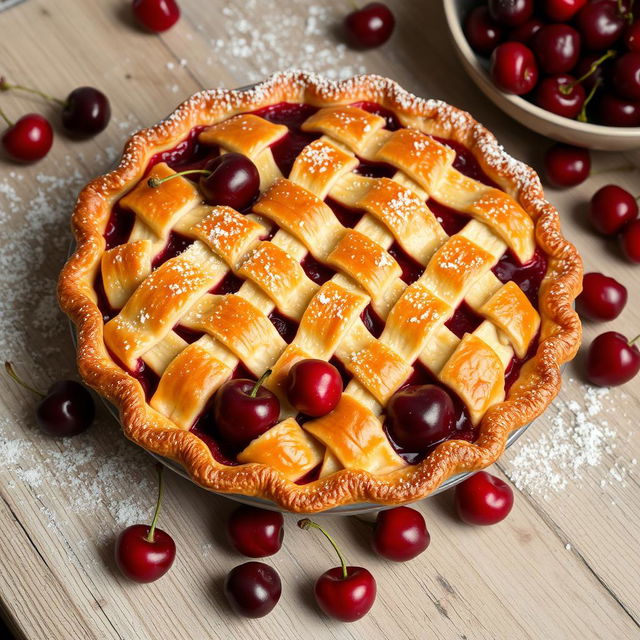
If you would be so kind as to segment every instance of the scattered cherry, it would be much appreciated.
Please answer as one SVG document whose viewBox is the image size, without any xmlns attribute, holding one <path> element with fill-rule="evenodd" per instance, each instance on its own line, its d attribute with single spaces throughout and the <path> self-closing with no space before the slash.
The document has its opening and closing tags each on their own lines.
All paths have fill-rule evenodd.
<svg viewBox="0 0 640 640">
<path fill-rule="evenodd" d="M 498 523 L 508 516 L 513 506 L 514 498 L 512 489 L 502 480 L 484 471 L 479 471 L 455 486 L 455 500 L 458 513 L 461 519 L 467 524 L 480 525 L 490 525 Z"/>
<path fill-rule="evenodd" d="M 532 17 L 534 5 L 533 0 L 488 0 L 488 7 L 491 17 L 500 24 L 509 27 L 516 27 L 524 23 Z"/>
<path fill-rule="evenodd" d="M 620 231 L 625 224 L 635 219 L 638 214 L 638 205 L 634 196 L 624 189 L 616 185 L 610 184 L 599 189 L 593 196 L 590 203 L 589 212 L 590 220 L 597 231 L 605 235 L 613 235 Z"/>
<path fill-rule="evenodd" d="M 538 67 L 533 52 L 526 45 L 516 42 L 506 42 L 496 47 L 492 53 L 490 70 L 493 81 L 499 89 L 518 95 L 529 93 L 536 85 L 538 78 Z"/>
<path fill-rule="evenodd" d="M 622 251 L 628 259 L 636 263 L 640 263 L 640 219 L 636 219 L 628 224 L 624 227 L 620 236 L 620 240 Z"/>
<path fill-rule="evenodd" d="M 548 24 L 539 29 L 532 40 L 532 47 L 541 68 L 545 73 L 554 74 L 569 72 L 577 64 L 581 45 L 580 34 L 572 27 L 565 24 Z"/>
<path fill-rule="evenodd" d="M 640 350 L 636 344 L 640 336 L 631 341 L 627 340 L 625 336 L 617 332 L 611 331 L 602 334 L 595 338 L 588 349 L 586 367 L 588 380 L 593 384 L 599 386 L 617 386 L 627 382 L 637 375 L 640 370 Z"/>
<path fill-rule="evenodd" d="M 598 113 L 599 123 L 607 126 L 628 127 L 635 127 L 640 126 L 640 102 L 625 100 L 618 97 L 610 93 L 605 93 L 598 99 Z"/>
<path fill-rule="evenodd" d="M 575 78 L 567 74 L 557 74 L 559 75 L 550 76 L 543 78 L 538 85 L 535 98 L 537 105 L 551 112 L 572 119 L 577 117 L 583 107 L 586 97 L 585 92 L 581 84 L 577 83 Z"/>
<path fill-rule="evenodd" d="M 549 18 L 555 22 L 567 22 L 586 4 L 587 0 L 544 0 L 543 5 L 544 11 Z"/>
<path fill-rule="evenodd" d="M 387 6 L 380 2 L 371 2 L 347 15 L 344 22 L 346 32 L 352 44 L 362 48 L 373 48 L 384 44 L 391 36 L 395 26 L 395 19 L 393 14 Z"/>
<path fill-rule="evenodd" d="M 607 49 L 613 45 L 622 34 L 625 24 L 624 18 L 618 8 L 617 3 L 606 0 L 599 0 L 586 4 L 578 13 L 576 17 L 576 25 L 582 36 L 583 45 L 586 49 L 595 51 Z"/>
<path fill-rule="evenodd" d="M 108 125 L 111 115 L 110 103 L 106 95 L 94 87 L 85 86 L 74 89 L 65 100 L 62 112 L 62 120 L 64 127 L 70 132 L 82 136 L 94 135 L 104 130 Z"/>
<path fill-rule="evenodd" d="M 176 546 L 172 537 L 161 529 L 156 528 L 163 492 L 162 466 L 158 464 L 158 496 L 151 526 L 140 524 L 129 526 L 121 532 L 117 539 L 115 549 L 115 561 L 122 573 L 128 578 L 136 582 L 143 583 L 153 582 L 163 576 L 172 566 L 176 553 Z"/>
<path fill-rule="evenodd" d="M 444 389 L 435 385 L 412 385 L 400 390 L 391 397 L 387 406 L 388 428 L 391 439 L 402 448 L 415 452 L 424 452 L 430 447 L 450 437 L 455 427 L 455 409 L 452 399 Z"/>
<path fill-rule="evenodd" d="M 464 30 L 468 41 L 472 48 L 477 52 L 485 55 L 490 54 L 503 38 L 504 34 L 504 30 L 489 14 L 488 7 L 481 5 L 472 9 L 468 14 L 464 22 Z"/>
<path fill-rule="evenodd" d="M 624 41 L 625 45 L 629 51 L 640 52 L 640 19 L 636 19 L 632 24 L 627 26 L 624 33 Z"/>
<path fill-rule="evenodd" d="M 395 508 L 382 510 L 377 514 L 373 537 L 373 548 L 379 555 L 394 561 L 401 562 L 413 559 L 426 550 L 430 542 L 430 536 L 424 519 L 421 513 L 409 507 L 401 506 Z"/>
<path fill-rule="evenodd" d="M 13 160 L 21 162 L 32 162 L 42 159 L 49 151 L 53 143 L 53 130 L 48 120 L 44 117 L 35 113 L 29 113 L 13 123 L 0 110 L 0 114 L 9 125 L 2 137 L 2 144 L 6 152 Z"/>
<path fill-rule="evenodd" d="M 544 21 L 534 17 L 523 24 L 510 31 L 508 38 L 511 41 L 519 42 L 528 45 L 531 43 L 536 33 L 544 26 Z"/>
<path fill-rule="evenodd" d="M 237 613 L 250 618 L 260 618 L 270 613 L 279 601 L 282 589 L 280 577 L 276 570 L 268 565 L 260 562 L 251 561 L 235 567 L 228 573 L 224 585 L 224 592 L 231 606 Z"/>
<path fill-rule="evenodd" d="M 340 558 L 341 566 L 333 568 L 323 573 L 315 583 L 315 597 L 319 606 L 327 615 L 345 622 L 350 622 L 360 619 L 370 610 L 374 603 L 376 595 L 376 583 L 372 574 L 365 568 L 353 566 L 347 566 L 345 559 L 334 541 L 324 529 L 314 522 L 305 518 L 298 522 L 299 527 L 306 530 L 313 528 L 320 530 L 329 541 Z"/>
<path fill-rule="evenodd" d="M 612 80 L 614 88 L 621 97 L 629 100 L 636 101 L 640 101 L 640 52 L 628 52 L 616 60 L 613 67 L 613 73 Z"/>
<path fill-rule="evenodd" d="M 242 449 L 254 439 L 261 435 L 277 423 L 280 411 L 280 405 L 277 397 L 262 384 L 271 371 L 267 370 L 257 382 L 252 380 L 239 378 L 229 380 L 220 387 L 215 396 L 214 403 L 214 414 L 217 430 L 222 439 L 234 448 Z"/>
<path fill-rule="evenodd" d="M 589 175 L 591 167 L 590 152 L 584 148 L 558 143 L 551 146 L 547 151 L 545 155 L 544 161 L 547 179 L 554 187 L 563 188 L 574 186 L 579 184 L 585 181 Z"/>
<path fill-rule="evenodd" d="M 318 417 L 328 414 L 336 407 L 340 400 L 343 388 L 342 378 L 336 367 L 326 361 L 315 359 L 307 359 L 296 362 L 289 371 L 287 381 L 287 396 L 290 403 L 299 411 L 309 416 Z"/>
<path fill-rule="evenodd" d="M 166 31 L 176 23 L 180 17 L 180 10 L 176 0 L 133 0 L 132 5 L 133 14 L 140 25 L 153 32 L 157 33 Z"/>
<path fill-rule="evenodd" d="M 596 272 L 584 274 L 583 281 L 583 290 L 576 300 L 576 307 L 581 316 L 594 320 L 605 321 L 612 320 L 619 316 L 627 301 L 627 289 L 615 279 Z"/>
<path fill-rule="evenodd" d="M 255 558 L 270 556 L 280 550 L 284 535 L 284 520 L 282 514 L 278 512 L 259 508 L 247 505 L 242 505 L 233 511 L 229 518 L 227 525 L 228 539 L 237 551 L 246 556 Z"/>
</svg>

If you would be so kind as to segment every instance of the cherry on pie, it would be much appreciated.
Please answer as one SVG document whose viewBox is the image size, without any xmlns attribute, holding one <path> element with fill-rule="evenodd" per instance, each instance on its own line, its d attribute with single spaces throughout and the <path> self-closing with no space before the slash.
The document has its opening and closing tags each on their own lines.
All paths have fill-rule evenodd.
<svg viewBox="0 0 640 640">
<path fill-rule="evenodd" d="M 118 169 L 89 183 L 81 192 L 72 219 L 78 247 L 61 274 L 58 298 L 78 329 L 78 365 L 84 380 L 119 408 L 125 434 L 142 447 L 180 462 L 196 482 L 210 490 L 265 497 L 292 511 L 311 512 L 362 501 L 396 505 L 426 496 L 453 473 L 487 467 L 502 453 L 509 433 L 542 413 L 560 387 L 559 366 L 576 354 L 582 329 L 571 305 L 581 286 L 582 265 L 575 248 L 562 237 L 557 212 L 545 199 L 536 172 L 506 155 L 492 135 L 467 114 L 439 101 L 418 99 L 387 79 L 368 75 L 336 83 L 305 73 L 280 73 L 249 91 L 205 90 L 186 101 L 166 120 L 131 137 Z M 268 369 L 273 370 L 265 385 L 281 402 L 278 422 L 238 451 L 219 436 L 212 409 L 216 392 L 229 378 L 258 378 Z M 451 397 L 456 416 L 449 436 L 418 451 L 406 450 L 392 439 L 386 409 L 391 397 L 408 385 L 434 384 Z M 160 181 L 184 170 L 202 169 L 212 158 L 231 152 L 246 155 L 260 172 L 258 197 L 242 211 L 205 201 L 195 173 Z M 330 360 L 343 376 L 343 392 L 334 410 L 318 418 L 300 414 L 287 400 L 286 387 L 289 368 L 304 359 Z"/>
</svg>

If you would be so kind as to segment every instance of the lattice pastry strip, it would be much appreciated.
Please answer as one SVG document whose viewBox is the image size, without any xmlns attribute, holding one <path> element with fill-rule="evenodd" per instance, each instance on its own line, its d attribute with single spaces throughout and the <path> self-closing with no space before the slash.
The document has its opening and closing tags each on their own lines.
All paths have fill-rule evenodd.
<svg viewBox="0 0 640 640">
<path fill-rule="evenodd" d="M 102 257 L 101 264 L 101 272 L 104 290 L 111 307 L 115 309 L 120 309 L 132 295 L 135 290 L 151 271 L 152 265 L 152 255 L 153 243 L 149 240 L 139 240 L 119 245 L 105 252 Z"/>
</svg>

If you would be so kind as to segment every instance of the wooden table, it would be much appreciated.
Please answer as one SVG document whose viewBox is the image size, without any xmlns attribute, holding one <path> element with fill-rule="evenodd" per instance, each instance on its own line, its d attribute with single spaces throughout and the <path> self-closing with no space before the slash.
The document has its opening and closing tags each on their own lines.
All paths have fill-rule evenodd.
<svg viewBox="0 0 640 640">
<path fill-rule="evenodd" d="M 160 525 L 177 539 L 178 558 L 170 573 L 155 584 L 141 586 L 125 581 L 112 562 L 114 536 L 126 525 L 149 519 L 156 491 L 152 459 L 122 438 L 114 420 L 100 407 L 98 423 L 88 433 L 66 442 L 41 437 L 33 420 L 34 397 L 2 376 L 0 385 L 3 410 L 0 425 L 0 596 L 6 619 L 19 638 L 195 639 L 240 637 L 281 638 L 615 638 L 639 638 L 640 599 L 638 587 L 640 503 L 636 459 L 639 455 L 640 384 L 637 380 L 599 396 L 585 390 L 580 356 L 566 371 L 562 396 L 492 471 L 517 479 L 516 506 L 505 523 L 485 529 L 461 525 L 452 514 L 450 494 L 420 503 L 433 537 L 429 550 L 416 561 L 399 565 L 380 561 L 368 550 L 368 526 L 352 518 L 324 517 L 353 564 L 366 565 L 378 578 L 379 596 L 371 614 L 351 626 L 333 622 L 319 613 L 310 594 L 314 579 L 336 560 L 318 538 L 295 528 L 296 516 L 287 516 L 285 547 L 271 561 L 282 574 L 284 594 L 275 612 L 263 619 L 251 622 L 232 615 L 220 590 L 225 573 L 241 561 L 223 540 L 224 521 L 234 503 L 206 492 L 174 474 L 167 474 L 167 494 Z M 495 132 L 511 153 L 537 166 L 547 142 L 508 119 L 475 89 L 454 57 L 438 1 L 392 2 L 399 23 L 393 39 L 385 48 L 361 54 L 340 48 L 332 26 L 349 7 L 338 0 L 311 6 L 303 2 L 267 0 L 237 2 L 182 0 L 183 19 L 163 37 L 143 34 L 130 23 L 127 1 L 30 0 L 0 14 L 0 71 L 11 79 L 62 96 L 78 84 L 99 85 L 111 98 L 114 114 L 110 127 L 94 139 L 75 143 L 58 130 L 54 147 L 44 162 L 21 168 L 0 160 L 1 350 L 35 386 L 46 387 L 52 379 L 75 373 L 67 322 L 55 305 L 54 282 L 68 247 L 68 218 L 75 194 L 84 181 L 110 167 L 130 130 L 159 121 L 183 98 L 203 87 L 243 85 L 285 65 L 301 65 L 327 73 L 375 72 L 391 76 L 417 95 L 441 97 L 468 110 Z M 595 236 L 584 222 L 586 201 L 598 186 L 614 180 L 637 193 L 637 171 L 603 172 L 573 191 L 548 193 L 561 212 L 565 232 L 582 250 L 587 270 L 602 270 L 626 283 L 632 298 L 620 319 L 605 327 L 636 335 L 640 326 L 639 269 L 621 260 L 614 245 Z M 51 107 L 25 96 L 2 94 L 0 104 L 13 118 L 33 109 L 52 115 Z M 595 166 L 600 170 L 640 161 L 640 154 L 595 154 Z M 565 450 L 549 449 L 544 440 L 553 429 L 562 435 Z M 587 324 L 586 341 L 606 328 Z M 551 456 L 553 469 L 539 472 Z"/>
</svg>

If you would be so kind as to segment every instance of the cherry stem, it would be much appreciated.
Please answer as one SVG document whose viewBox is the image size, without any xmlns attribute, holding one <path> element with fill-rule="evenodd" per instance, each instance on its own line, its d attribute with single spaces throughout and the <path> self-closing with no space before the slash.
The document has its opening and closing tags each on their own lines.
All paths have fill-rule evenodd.
<svg viewBox="0 0 640 640">
<path fill-rule="evenodd" d="M 42 392 L 29 385 L 20 378 L 16 372 L 13 365 L 10 361 L 5 361 L 5 368 L 7 373 L 13 380 L 24 388 L 44 398 L 45 394 Z"/>
<path fill-rule="evenodd" d="M 636 337 L 629 341 L 629 346 L 633 346 L 634 344 L 640 340 L 640 334 L 636 336 Z"/>
<path fill-rule="evenodd" d="M 3 110 L 0 109 L 0 116 L 2 117 L 9 127 L 13 126 L 14 123 L 10 120 Z"/>
<path fill-rule="evenodd" d="M 577 117 L 577 120 L 584 123 L 588 122 L 587 114 L 586 110 L 589 103 L 592 99 L 595 93 L 600 86 L 600 82 L 596 82 L 592 88 L 587 96 Z"/>
<path fill-rule="evenodd" d="M 156 527 L 161 505 L 163 493 L 163 466 L 159 463 L 156 468 L 157 468 L 158 480 L 158 493 L 156 505 L 150 529 L 148 534 L 145 539 L 150 543 L 154 543 L 154 536 Z"/>
<path fill-rule="evenodd" d="M 0 80 L 0 91 L 18 90 L 31 93 L 39 96 L 43 98 L 48 101 L 54 102 L 63 107 L 67 104 L 62 100 L 36 89 L 16 84 L 10 84 L 6 79 L 2 78 Z"/>
<path fill-rule="evenodd" d="M 272 372 L 272 369 L 267 369 L 263 374 L 256 382 L 249 395 L 250 398 L 255 398 L 259 389 L 264 382 L 269 376 Z"/>
<path fill-rule="evenodd" d="M 147 183 L 150 188 L 155 188 L 167 181 L 177 177 L 192 174 L 204 174 L 209 175 L 213 172 L 203 169 L 193 169 L 191 170 L 187 170 L 167 176 L 163 178 L 152 177 L 148 179 Z"/>
<path fill-rule="evenodd" d="M 568 84 L 559 86 L 559 91 L 565 95 L 569 95 L 576 85 L 581 83 L 593 74 L 604 61 L 616 55 L 616 50 L 608 50 L 605 54 L 593 62 L 591 64 L 588 71 L 573 82 Z"/>
<path fill-rule="evenodd" d="M 343 579 L 347 579 L 348 575 L 346 561 L 344 557 L 333 538 L 319 525 L 307 518 L 303 518 L 297 523 L 300 528 L 304 530 L 307 530 L 311 528 L 317 528 L 329 541 L 338 555 L 341 563 Z"/>
</svg>

